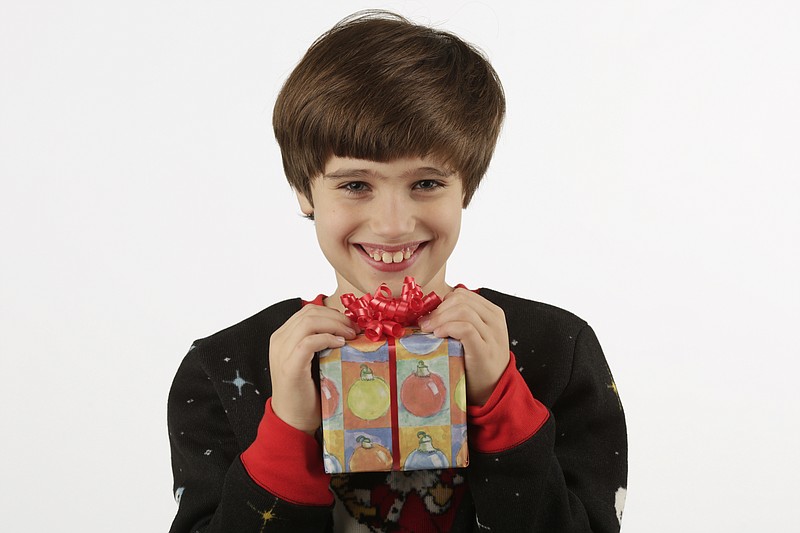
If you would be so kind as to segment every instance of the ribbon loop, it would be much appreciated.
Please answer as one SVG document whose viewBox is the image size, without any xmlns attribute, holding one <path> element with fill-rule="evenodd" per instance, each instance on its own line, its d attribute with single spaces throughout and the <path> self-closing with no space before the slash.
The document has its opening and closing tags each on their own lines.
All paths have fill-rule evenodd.
<svg viewBox="0 0 800 533">
<path fill-rule="evenodd" d="M 431 312 L 441 303 L 441 298 L 433 292 L 425 295 L 412 276 L 406 276 L 404 280 L 399 298 L 393 298 L 390 288 L 385 284 L 381 284 L 376 290 L 374 295 L 368 293 L 358 299 L 351 292 L 341 296 L 341 301 L 345 308 L 344 314 L 355 323 L 364 330 L 364 335 L 373 342 L 379 341 L 387 337 L 397 338 L 403 336 L 405 327 L 416 325 L 418 318 Z"/>
</svg>

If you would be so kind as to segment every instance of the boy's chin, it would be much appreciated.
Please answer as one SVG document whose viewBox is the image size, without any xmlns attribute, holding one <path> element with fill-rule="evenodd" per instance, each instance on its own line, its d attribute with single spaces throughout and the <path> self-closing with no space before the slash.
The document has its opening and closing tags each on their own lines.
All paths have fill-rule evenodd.
<svg viewBox="0 0 800 533">
<path fill-rule="evenodd" d="M 367 293 L 374 294 L 383 283 L 390 289 L 393 297 L 399 297 L 402 291 L 403 283 L 407 276 L 415 277 L 412 272 L 398 272 L 386 273 L 382 272 L 368 279 L 346 280 L 344 284 L 340 283 L 340 287 L 350 287 L 350 290 L 341 290 L 342 293 L 354 292 L 357 298 Z M 416 282 L 424 289 L 420 279 L 414 277 Z"/>
<path fill-rule="evenodd" d="M 439 293 L 443 292 L 446 287 L 443 280 L 438 284 L 433 281 L 430 276 L 422 275 L 417 275 L 413 272 L 407 271 L 401 271 L 392 273 L 381 273 L 382 275 L 376 277 L 377 282 L 373 283 L 373 286 L 365 287 L 364 293 L 369 292 L 374 294 L 376 290 L 382 283 L 387 285 L 391 291 L 393 297 L 400 297 L 405 279 L 410 276 L 425 294 L 431 291 Z"/>
<path fill-rule="evenodd" d="M 363 293 L 375 293 L 378 288 L 381 284 L 385 284 L 391 291 L 393 296 L 399 296 L 402 290 L 403 282 L 407 276 L 413 276 L 413 274 L 405 272 L 395 272 L 391 273 L 382 273 L 378 276 L 376 276 L 374 281 L 363 287 Z"/>
<path fill-rule="evenodd" d="M 445 270 L 444 264 L 441 269 L 432 275 L 428 272 L 419 272 L 419 268 L 411 268 L 394 272 L 381 272 L 377 271 L 367 272 L 360 272 L 358 276 L 355 272 L 351 272 L 352 276 L 347 276 L 337 273 L 338 288 L 336 292 L 340 295 L 352 293 L 359 297 L 367 293 L 374 294 L 381 284 L 386 284 L 391 291 L 393 298 L 401 295 L 404 281 L 406 277 L 412 277 L 416 283 L 425 294 L 432 291 L 442 296 L 449 290 L 444 280 Z"/>
</svg>

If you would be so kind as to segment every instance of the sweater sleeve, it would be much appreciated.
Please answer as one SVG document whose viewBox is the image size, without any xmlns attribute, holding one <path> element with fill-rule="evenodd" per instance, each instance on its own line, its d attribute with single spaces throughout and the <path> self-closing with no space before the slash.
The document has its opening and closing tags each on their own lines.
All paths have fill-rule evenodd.
<svg viewBox="0 0 800 533">
<path fill-rule="evenodd" d="M 475 504 L 477 522 L 488 531 L 619 532 L 627 475 L 627 440 L 624 416 L 614 383 L 599 344 L 592 329 L 586 324 L 575 339 L 570 376 L 566 386 L 551 408 L 551 415 L 529 439 L 512 448 L 496 453 L 472 453 L 469 471 L 470 487 Z"/>
<path fill-rule="evenodd" d="M 529 438 L 540 429 L 549 417 L 549 410 L 533 397 L 524 380 L 517 369 L 515 356 L 511 351 L 508 365 L 487 402 L 482 406 L 468 406 L 470 445 L 471 449 L 484 453 L 500 452 L 518 445 Z"/>
<path fill-rule="evenodd" d="M 285 500 L 303 505 L 328 506 L 333 505 L 333 495 L 328 489 L 330 482 L 330 475 L 324 473 L 321 447 L 314 437 L 287 424 L 272 411 L 271 398 L 267 400 L 264 415 L 259 425 L 257 439 L 241 454 L 241 460 L 251 479 L 268 491 Z"/>
<path fill-rule="evenodd" d="M 184 359 L 174 378 L 168 401 L 168 425 L 172 458 L 175 498 L 179 507 L 169 533 L 221 533 L 235 531 L 287 532 L 304 531 L 329 531 L 332 509 L 328 506 L 301 505 L 289 502 L 271 493 L 252 480 L 241 461 L 241 447 L 231 427 L 226 413 L 212 382 L 201 364 L 202 341 L 197 341 Z"/>
</svg>

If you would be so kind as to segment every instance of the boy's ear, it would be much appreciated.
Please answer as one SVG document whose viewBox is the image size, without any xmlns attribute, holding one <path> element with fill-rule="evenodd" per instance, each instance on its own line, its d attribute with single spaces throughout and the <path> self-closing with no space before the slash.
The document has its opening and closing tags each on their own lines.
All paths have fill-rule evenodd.
<svg viewBox="0 0 800 533">
<path fill-rule="evenodd" d="M 308 216 L 313 215 L 313 205 L 309 198 L 299 190 L 295 190 L 296 194 L 301 211 L 304 215 Z"/>
</svg>

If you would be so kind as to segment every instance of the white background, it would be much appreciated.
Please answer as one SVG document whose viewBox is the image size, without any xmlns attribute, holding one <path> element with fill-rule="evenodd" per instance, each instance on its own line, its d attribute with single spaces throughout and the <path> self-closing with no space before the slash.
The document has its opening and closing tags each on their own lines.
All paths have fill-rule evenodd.
<svg viewBox="0 0 800 533">
<path fill-rule="evenodd" d="M 629 492 L 623 527 L 627 532 L 795 531 L 800 440 L 798 391 L 798 236 L 800 3 L 792 1 L 707 1 L 639 2 L 387 2 L 381 6 L 455 32 L 485 50 L 506 85 L 509 115 L 492 166 L 465 219 L 461 241 L 450 263 L 448 281 L 490 287 L 568 308 L 592 323 L 604 347 L 626 408 L 630 443 Z M 333 276 L 285 181 L 270 125 L 271 109 L 280 85 L 311 42 L 344 15 L 375 4 L 356 2 L 67 1 L 2 0 L 0 14 L 0 238 L 1 451 L 0 510 L 4 531 L 166 531 L 174 513 L 165 413 L 170 381 L 191 341 L 233 324 L 280 299 L 333 291 Z"/>
</svg>

